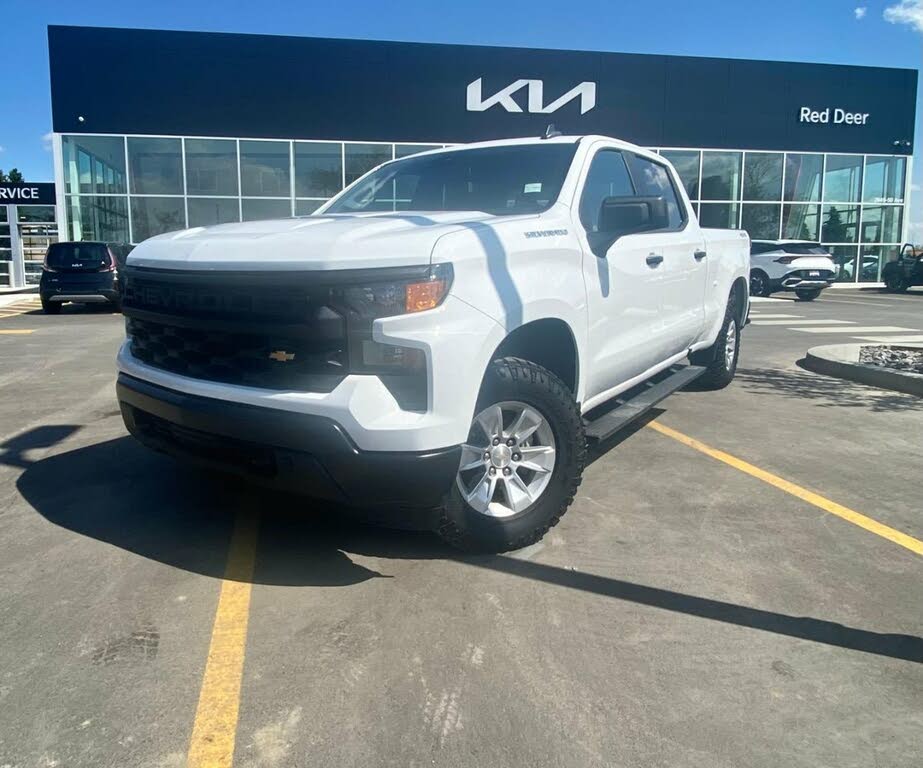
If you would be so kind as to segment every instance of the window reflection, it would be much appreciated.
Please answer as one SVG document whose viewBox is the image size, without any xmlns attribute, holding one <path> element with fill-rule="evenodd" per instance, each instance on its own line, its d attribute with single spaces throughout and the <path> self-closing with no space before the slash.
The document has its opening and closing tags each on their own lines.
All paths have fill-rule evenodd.
<svg viewBox="0 0 923 768">
<path fill-rule="evenodd" d="M 861 265 L 859 273 L 859 282 L 879 282 L 881 278 L 881 269 L 887 262 L 897 260 L 901 246 L 894 245 L 892 246 L 866 246 L 861 249 Z"/>
<path fill-rule="evenodd" d="M 856 246 L 850 246 L 839 245 L 827 247 L 835 264 L 835 280 L 839 282 L 853 282 L 856 278 L 856 271 L 855 267 L 858 250 Z"/>
<path fill-rule="evenodd" d="M 858 228 L 859 208 L 854 206 L 834 205 L 824 205 L 822 240 L 826 243 L 854 243 L 858 241 Z"/>
<path fill-rule="evenodd" d="M 62 140 L 65 192 L 85 194 L 123 194 L 127 191 L 125 177 L 125 145 L 123 137 L 101 137 L 63 136 Z"/>
<path fill-rule="evenodd" d="M 183 187 L 181 144 L 180 139 L 148 138 L 128 138 L 128 157 L 130 173 L 130 190 L 132 194 L 150 194 L 183 195 Z"/>
<path fill-rule="evenodd" d="M 776 153 L 760 153 L 748 152 L 745 157 L 743 199 L 750 201 L 777 201 L 781 199 L 782 181 L 783 155 Z"/>
<path fill-rule="evenodd" d="M 371 144 L 352 144 L 346 143 L 345 148 L 346 170 L 346 184 L 348 185 L 379 165 L 392 159 L 391 154 L 391 145 Z"/>
<path fill-rule="evenodd" d="M 128 222 L 127 197 L 68 196 L 65 201 L 68 208 L 68 239 L 73 240 L 92 240 L 112 242 L 130 242 Z"/>
<path fill-rule="evenodd" d="M 205 195 L 238 196 L 237 142 L 233 140 L 205 139 L 185 139 L 186 183 L 187 195 Z"/>
<path fill-rule="evenodd" d="M 411 156 L 418 153 L 442 148 L 442 145 L 423 145 L 395 144 L 395 159 Z"/>
<path fill-rule="evenodd" d="M 830 202 L 858 202 L 860 193 L 862 176 L 862 156 L 834 155 L 827 155 L 824 179 L 824 200 Z"/>
<path fill-rule="evenodd" d="M 743 204 L 741 229 L 747 231 L 751 239 L 774 240 L 779 237 L 780 217 L 780 204 Z"/>
<path fill-rule="evenodd" d="M 184 200 L 180 198 L 166 197 L 131 197 L 132 242 L 139 243 L 148 238 L 163 233 L 184 229 L 186 225 Z"/>
<path fill-rule="evenodd" d="M 818 241 L 819 237 L 820 207 L 816 205 L 807 205 L 787 204 L 783 206 L 782 229 L 782 239 L 788 239 Z"/>
<path fill-rule="evenodd" d="M 291 193 L 290 184 L 290 142 L 274 141 L 251 141 L 240 141 L 241 191 L 244 196 L 290 197 Z"/>
<path fill-rule="evenodd" d="M 187 203 L 188 209 L 188 227 L 208 226 L 218 224 L 236 222 L 240 221 L 239 201 L 235 198 L 189 198 Z"/>
<path fill-rule="evenodd" d="M 342 145 L 338 143 L 314 143 L 296 142 L 294 152 L 296 197 L 330 197 L 342 190 Z"/>
<path fill-rule="evenodd" d="M 252 221 L 285 218 L 292 217 L 291 204 L 289 200 L 256 199 L 242 199 L 242 217 L 243 221 Z"/>
<path fill-rule="evenodd" d="M 672 163 L 679 175 L 688 196 L 692 200 L 699 200 L 699 187 L 700 155 L 699 151 L 673 150 L 664 150 L 660 154 Z"/>
<path fill-rule="evenodd" d="M 702 168 L 701 195 L 703 200 L 738 200 L 740 195 L 741 167 L 742 156 L 740 152 L 703 152 Z"/>
<path fill-rule="evenodd" d="M 702 227 L 711 228 L 734 229 L 738 228 L 738 203 L 702 203 L 700 207 L 700 223 Z"/>
<path fill-rule="evenodd" d="M 868 157 L 866 167 L 866 180 L 863 198 L 864 202 L 879 203 L 902 203 L 904 199 L 904 181 L 906 162 L 903 157 Z"/>
<path fill-rule="evenodd" d="M 788 153 L 785 160 L 785 177 L 784 200 L 794 202 L 820 202 L 821 175 L 823 163 L 823 156 L 819 154 Z"/>
<path fill-rule="evenodd" d="M 901 239 L 902 208 L 896 206 L 864 206 L 862 218 L 862 241 L 868 243 L 899 243 Z"/>
</svg>

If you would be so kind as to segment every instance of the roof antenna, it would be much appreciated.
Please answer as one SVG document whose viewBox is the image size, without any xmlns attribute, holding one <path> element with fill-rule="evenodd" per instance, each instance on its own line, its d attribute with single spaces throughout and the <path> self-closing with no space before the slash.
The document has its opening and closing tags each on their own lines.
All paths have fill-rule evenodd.
<svg viewBox="0 0 923 768">
<path fill-rule="evenodd" d="M 564 135 L 562 133 L 562 132 L 556 129 L 554 124 L 552 123 L 547 126 L 545 133 L 541 138 L 544 139 L 548 139 Z"/>
</svg>

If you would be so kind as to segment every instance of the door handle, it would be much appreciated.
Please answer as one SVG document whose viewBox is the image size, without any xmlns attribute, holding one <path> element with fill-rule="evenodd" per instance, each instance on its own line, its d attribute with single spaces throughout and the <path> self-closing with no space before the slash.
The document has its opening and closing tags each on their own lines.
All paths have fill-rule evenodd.
<svg viewBox="0 0 923 768">
<path fill-rule="evenodd" d="M 650 267 L 654 268 L 664 261 L 664 257 L 656 254 L 651 254 L 646 257 L 646 262 Z"/>
<path fill-rule="evenodd" d="M 694 253 L 694 257 L 696 261 L 700 261 L 707 257 L 707 252 L 704 250 L 696 250 Z"/>
</svg>

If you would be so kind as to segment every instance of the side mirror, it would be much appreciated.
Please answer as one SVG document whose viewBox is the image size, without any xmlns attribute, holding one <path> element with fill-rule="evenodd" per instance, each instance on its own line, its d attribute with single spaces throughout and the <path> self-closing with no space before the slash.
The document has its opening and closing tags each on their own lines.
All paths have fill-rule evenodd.
<svg viewBox="0 0 923 768">
<path fill-rule="evenodd" d="M 651 231 L 666 228 L 669 222 L 666 203 L 662 197 L 634 197 L 621 196 L 606 198 L 602 201 L 599 218 L 598 231 L 600 235 L 604 234 L 614 239 L 624 235 Z"/>
</svg>

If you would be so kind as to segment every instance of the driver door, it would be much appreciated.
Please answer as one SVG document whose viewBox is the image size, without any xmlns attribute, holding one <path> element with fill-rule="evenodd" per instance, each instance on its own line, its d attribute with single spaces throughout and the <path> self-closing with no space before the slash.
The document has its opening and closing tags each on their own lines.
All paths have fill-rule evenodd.
<svg viewBox="0 0 923 768">
<path fill-rule="evenodd" d="M 589 372 L 584 396 L 589 399 L 643 373 L 664 359 L 666 353 L 662 348 L 663 324 L 661 318 L 662 256 L 658 250 L 658 235 L 645 233 L 625 235 L 606 245 L 600 245 L 599 220 L 603 200 L 608 197 L 628 197 L 636 195 L 623 152 L 615 148 L 601 148 L 592 157 L 580 200 L 579 217 L 583 232 L 583 270 L 587 295 Z"/>
</svg>

